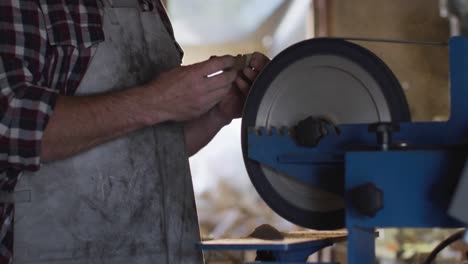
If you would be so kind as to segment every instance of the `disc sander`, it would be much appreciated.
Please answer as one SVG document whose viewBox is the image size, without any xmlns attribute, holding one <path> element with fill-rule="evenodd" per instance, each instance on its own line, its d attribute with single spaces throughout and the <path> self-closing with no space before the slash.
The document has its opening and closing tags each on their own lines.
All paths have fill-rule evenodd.
<svg viewBox="0 0 468 264">
<path fill-rule="evenodd" d="M 300 121 L 310 116 L 325 116 L 336 124 L 349 124 L 400 121 L 410 121 L 410 116 L 406 99 L 399 83 L 391 71 L 378 57 L 368 50 L 355 44 L 343 40 L 322 38 L 303 41 L 294 45 L 282 52 L 267 65 L 255 82 L 247 99 L 243 114 L 242 129 L 242 144 L 244 159 L 249 176 L 258 193 L 274 211 L 289 221 L 307 228 L 323 230 L 339 229 L 344 227 L 345 206 L 343 194 L 324 191 L 318 186 L 308 185 L 288 175 L 281 173 L 248 158 L 247 132 L 252 127 L 264 127 L 268 129 L 274 127 L 294 126 Z"/>
</svg>

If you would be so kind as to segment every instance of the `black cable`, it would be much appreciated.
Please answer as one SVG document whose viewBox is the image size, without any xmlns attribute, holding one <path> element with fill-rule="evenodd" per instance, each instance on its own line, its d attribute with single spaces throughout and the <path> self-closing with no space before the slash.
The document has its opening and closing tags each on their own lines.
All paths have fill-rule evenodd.
<svg viewBox="0 0 468 264">
<path fill-rule="evenodd" d="M 439 253 L 445 248 L 454 242 L 463 238 L 466 230 L 464 229 L 453 234 L 443 241 L 437 245 L 423 263 L 424 264 L 432 264 L 432 263 L 436 258 Z"/>
</svg>

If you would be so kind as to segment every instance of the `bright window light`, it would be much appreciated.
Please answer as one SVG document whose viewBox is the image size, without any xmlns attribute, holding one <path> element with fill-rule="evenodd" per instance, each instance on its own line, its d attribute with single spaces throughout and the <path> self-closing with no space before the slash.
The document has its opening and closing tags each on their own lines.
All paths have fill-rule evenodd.
<svg viewBox="0 0 468 264">
<path fill-rule="evenodd" d="M 258 29 L 262 24 L 281 4 L 284 0 L 189 0 L 170 0 L 168 3 L 168 9 L 178 42 L 184 45 L 217 44 L 243 39 Z"/>
</svg>

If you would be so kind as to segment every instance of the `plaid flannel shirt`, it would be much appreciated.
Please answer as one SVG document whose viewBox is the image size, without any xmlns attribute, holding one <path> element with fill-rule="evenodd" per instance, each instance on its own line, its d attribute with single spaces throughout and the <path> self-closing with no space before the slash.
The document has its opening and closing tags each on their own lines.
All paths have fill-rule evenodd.
<svg viewBox="0 0 468 264">
<path fill-rule="evenodd" d="M 101 14 L 97 0 L 0 0 L 0 192 L 12 192 L 19 176 L 23 170 L 34 171 L 40 169 L 40 149 L 43 132 L 52 113 L 58 95 L 73 96 L 89 64 L 97 43 L 104 40 Z M 13 204 L 0 204 L 0 263 L 12 263 L 13 237 L 13 220 L 14 208 Z M 159 0 L 149 1 L 140 1 L 146 9 L 157 9 L 169 33 L 174 37 L 172 28 L 164 8 Z"/>
</svg>

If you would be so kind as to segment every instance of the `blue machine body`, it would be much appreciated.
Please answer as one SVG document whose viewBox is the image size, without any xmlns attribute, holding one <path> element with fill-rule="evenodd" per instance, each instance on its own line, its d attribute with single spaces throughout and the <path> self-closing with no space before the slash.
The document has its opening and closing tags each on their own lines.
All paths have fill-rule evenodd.
<svg viewBox="0 0 468 264">
<path fill-rule="evenodd" d="M 328 191 L 345 194 L 346 205 L 346 226 L 348 230 L 348 264 L 375 263 L 375 228 L 398 227 L 426 228 L 431 227 L 462 227 L 463 224 L 450 217 L 447 212 L 451 198 L 467 158 L 468 152 L 467 138 L 468 134 L 468 37 L 455 37 L 449 40 L 451 111 L 450 119 L 446 122 L 399 123 L 399 130 L 392 133 L 393 143 L 404 143 L 405 148 L 382 150 L 378 148 L 375 132 L 369 132 L 369 124 L 338 125 L 339 134 L 331 133 L 322 139 L 316 147 L 312 148 L 298 146 L 293 138 L 287 135 L 286 130 L 252 130 L 248 138 L 248 154 L 249 158 L 311 185 L 315 184 Z M 356 187 L 369 183 L 375 185 L 383 194 L 382 207 L 374 216 L 363 215 L 352 206 L 347 198 L 348 193 Z M 285 258 L 276 263 L 305 263 L 307 258 L 298 256 L 291 258 Z M 313 253 L 318 248 L 311 249 L 307 251 Z"/>
</svg>

